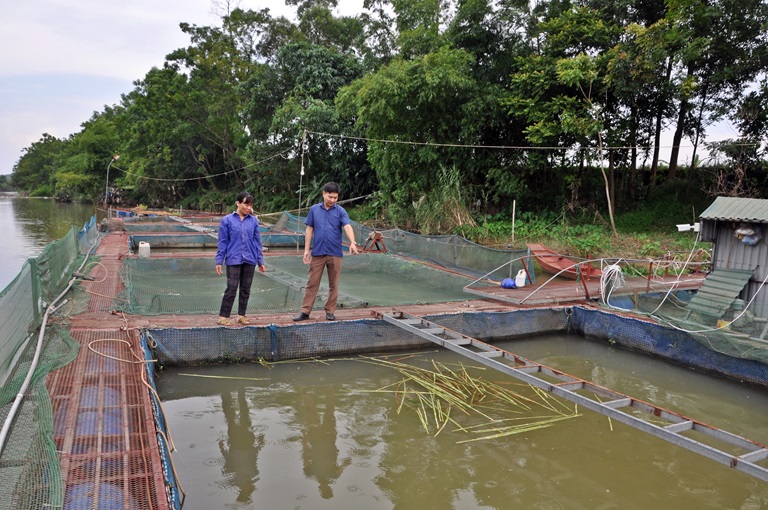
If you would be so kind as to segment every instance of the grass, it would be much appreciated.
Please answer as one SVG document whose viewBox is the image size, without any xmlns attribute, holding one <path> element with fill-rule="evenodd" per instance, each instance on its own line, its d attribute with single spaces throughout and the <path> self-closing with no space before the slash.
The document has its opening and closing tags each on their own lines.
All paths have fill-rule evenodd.
<svg viewBox="0 0 768 510">
<path fill-rule="evenodd" d="M 632 208 L 616 212 L 615 219 L 617 234 L 613 233 L 604 212 L 592 207 L 572 211 L 546 212 L 518 210 L 513 221 L 510 213 L 484 214 L 473 212 L 471 221 L 455 222 L 449 226 L 446 222 L 441 224 L 442 229 L 435 229 L 437 222 L 433 221 L 421 228 L 417 225 L 412 230 L 422 233 L 437 234 L 457 234 L 481 245 L 503 249 L 525 249 L 527 243 L 538 243 L 546 245 L 559 253 L 585 258 L 620 258 L 642 260 L 663 258 L 668 255 L 677 260 L 685 260 L 690 253 L 701 249 L 707 252 L 711 247 L 709 243 L 697 243 L 694 232 L 678 232 L 675 224 L 695 222 L 696 218 L 711 202 L 711 198 L 701 194 L 687 199 L 682 186 L 660 187 L 654 194 L 654 198 Z M 393 228 L 397 225 L 387 225 L 381 200 L 371 204 L 365 204 L 349 212 L 353 219 L 374 228 Z M 457 204 L 444 201 L 433 201 L 433 209 L 438 202 L 456 217 Z"/>
</svg>

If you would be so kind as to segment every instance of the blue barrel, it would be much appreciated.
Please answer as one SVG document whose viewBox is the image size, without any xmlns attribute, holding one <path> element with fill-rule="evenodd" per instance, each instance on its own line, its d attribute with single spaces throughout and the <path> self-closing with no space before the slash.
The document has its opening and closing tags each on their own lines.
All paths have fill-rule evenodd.
<svg viewBox="0 0 768 510">
<path fill-rule="evenodd" d="M 129 494 L 127 498 L 122 488 L 114 483 L 100 483 L 98 487 L 98 496 L 95 485 L 92 481 L 76 484 L 67 487 L 64 506 L 64 510 L 96 509 L 103 510 L 117 510 L 137 508 L 136 502 Z"/>
<path fill-rule="evenodd" d="M 102 416 L 101 433 L 104 435 L 118 435 L 122 433 L 122 409 L 106 409 L 102 410 Z M 81 436 L 95 435 L 100 431 L 98 430 L 99 422 L 99 411 L 83 411 L 78 415 L 76 429 L 76 435 Z"/>
<path fill-rule="evenodd" d="M 81 390 L 80 408 L 93 408 L 98 407 L 100 392 L 102 395 L 102 405 L 105 407 L 117 407 L 121 405 L 120 393 L 113 388 L 107 387 L 100 388 L 97 386 L 84 386 Z"/>
</svg>

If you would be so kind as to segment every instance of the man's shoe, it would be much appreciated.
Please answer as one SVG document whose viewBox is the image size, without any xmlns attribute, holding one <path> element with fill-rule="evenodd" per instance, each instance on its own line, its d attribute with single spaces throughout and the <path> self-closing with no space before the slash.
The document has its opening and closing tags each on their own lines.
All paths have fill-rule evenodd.
<svg viewBox="0 0 768 510">
<path fill-rule="evenodd" d="M 326 315 L 326 319 L 330 321 L 335 321 L 336 319 L 335 315 L 333 313 L 327 312 Z"/>
<path fill-rule="evenodd" d="M 293 318 L 293 321 L 299 322 L 297 321 L 303 321 L 308 319 L 311 317 L 307 314 L 302 312 L 300 314 Z"/>
</svg>

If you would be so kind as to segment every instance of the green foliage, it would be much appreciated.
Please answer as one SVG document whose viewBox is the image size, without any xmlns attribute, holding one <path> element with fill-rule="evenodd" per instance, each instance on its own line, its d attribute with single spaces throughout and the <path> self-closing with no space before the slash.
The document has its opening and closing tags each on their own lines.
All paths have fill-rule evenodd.
<svg viewBox="0 0 768 510">
<path fill-rule="evenodd" d="M 651 199 L 617 215 L 616 220 L 616 225 L 619 232 L 624 233 L 659 232 L 676 232 L 676 225 L 682 223 L 694 223 L 712 200 L 700 191 L 686 192 L 686 184 L 681 182 L 660 187 Z"/>
<path fill-rule="evenodd" d="M 576 254 L 585 258 L 591 257 L 603 251 L 610 241 L 611 235 L 605 228 L 593 225 L 579 225 L 564 229 L 564 237 L 570 241 L 570 246 L 576 249 Z"/>
<path fill-rule="evenodd" d="M 7 192 L 12 191 L 15 189 L 12 182 L 12 175 L 0 175 L 0 192 Z"/>
<path fill-rule="evenodd" d="M 41 185 L 28 192 L 30 197 L 50 197 L 54 196 L 54 189 L 52 185 Z"/>
<path fill-rule="evenodd" d="M 470 227 L 474 225 L 474 221 L 466 204 L 466 199 L 461 181 L 460 171 L 455 166 L 450 168 L 440 167 L 438 175 L 438 183 L 428 197 L 424 195 L 414 204 L 415 214 L 415 228 L 423 234 L 438 234 L 460 230 L 466 225 Z"/>
<path fill-rule="evenodd" d="M 293 209 L 319 199 L 318 188 L 329 179 L 341 184 L 344 199 L 377 193 L 358 213 L 363 217 L 405 228 L 436 233 L 460 232 L 481 242 L 516 244 L 542 240 L 577 253 L 617 249 L 623 237 L 646 232 L 655 234 L 631 249 L 650 254 L 667 246 L 654 238 L 694 219 L 712 199 L 698 192 L 758 197 L 768 186 L 768 165 L 760 144 L 766 137 L 768 110 L 763 79 L 768 69 L 768 4 L 745 0 L 709 3 L 698 0 L 590 2 L 494 2 L 490 0 L 405 0 L 365 2 L 365 12 L 355 16 L 334 16 L 335 1 L 289 0 L 297 9 L 296 21 L 261 10 L 232 9 L 214 26 L 179 25 L 191 43 L 168 53 L 164 66 L 149 70 L 119 102 L 85 120 L 80 131 L 63 140 L 45 134 L 28 148 L 13 169 L 13 184 L 19 191 L 97 201 L 103 198 L 106 171 L 114 153 L 122 156 L 111 168 L 109 182 L 125 198 L 148 205 L 205 209 L 244 189 L 252 193 L 263 211 Z M 726 117 L 741 130 L 737 140 L 708 147 L 723 163 L 696 160 L 690 168 L 677 168 L 678 151 L 672 151 L 668 167 L 661 163 L 657 145 L 662 129 L 675 129 L 675 145 L 704 139 L 704 126 Z M 619 234 L 609 239 L 603 231 L 608 201 L 621 205 L 615 219 Z M 510 216 L 514 202 L 518 215 L 513 230 Z M 657 186 L 664 176 L 671 186 Z"/>
</svg>

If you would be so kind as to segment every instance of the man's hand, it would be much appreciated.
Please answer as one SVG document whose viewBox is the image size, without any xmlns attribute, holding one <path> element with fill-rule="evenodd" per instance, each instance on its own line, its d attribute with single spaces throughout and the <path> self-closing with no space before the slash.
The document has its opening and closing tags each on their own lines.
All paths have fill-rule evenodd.
<svg viewBox="0 0 768 510">
<path fill-rule="evenodd" d="M 222 265 L 218 264 L 216 266 L 216 273 L 219 275 L 223 274 L 222 273 Z"/>
</svg>

